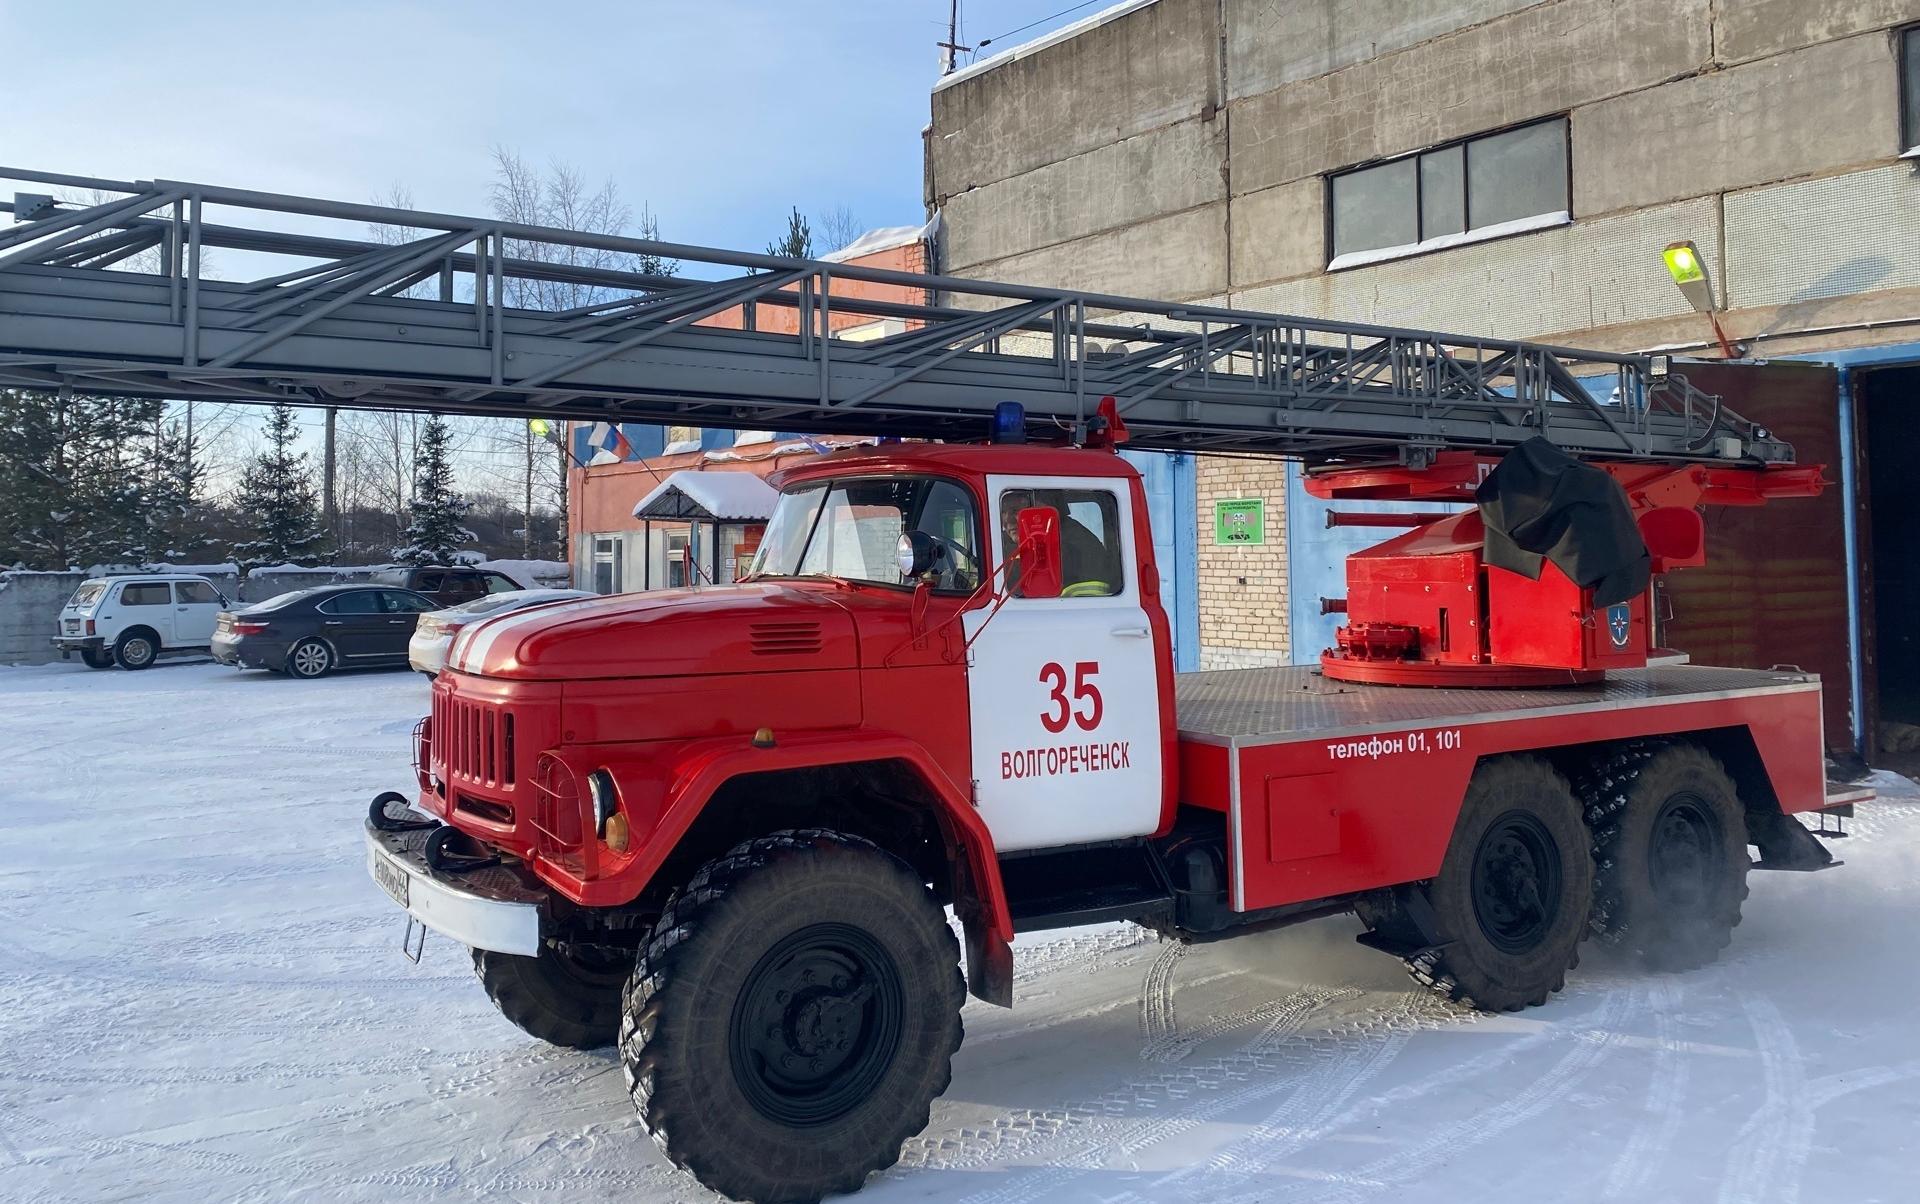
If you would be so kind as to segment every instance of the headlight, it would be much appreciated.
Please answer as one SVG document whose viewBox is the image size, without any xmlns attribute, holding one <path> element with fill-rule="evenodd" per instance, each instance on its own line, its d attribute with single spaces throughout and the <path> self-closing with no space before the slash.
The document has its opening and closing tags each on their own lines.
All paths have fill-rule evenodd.
<svg viewBox="0 0 1920 1204">
<path fill-rule="evenodd" d="M 589 791 L 593 810 L 596 837 L 606 837 L 608 821 L 618 812 L 618 798 L 616 786 L 610 772 L 603 768 L 594 771 L 588 778 Z"/>
</svg>

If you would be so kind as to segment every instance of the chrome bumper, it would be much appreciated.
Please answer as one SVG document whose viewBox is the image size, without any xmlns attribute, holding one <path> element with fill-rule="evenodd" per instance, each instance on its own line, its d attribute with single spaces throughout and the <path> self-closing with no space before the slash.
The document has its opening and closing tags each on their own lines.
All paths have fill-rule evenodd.
<svg viewBox="0 0 1920 1204">
<path fill-rule="evenodd" d="M 384 892 L 424 926 L 473 948 L 523 956 L 536 956 L 540 946 L 543 891 L 530 885 L 513 870 L 498 866 L 455 875 L 437 875 L 428 867 L 423 850 L 432 828 L 396 832 L 377 829 L 369 822 L 365 827 L 369 873 Z M 404 881 L 404 893 L 395 887 Z"/>
</svg>

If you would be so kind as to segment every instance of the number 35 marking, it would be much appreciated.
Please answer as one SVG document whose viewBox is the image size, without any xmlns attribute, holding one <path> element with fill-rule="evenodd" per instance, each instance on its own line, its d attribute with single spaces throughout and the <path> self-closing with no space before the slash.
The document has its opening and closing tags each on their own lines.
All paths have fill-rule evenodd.
<svg viewBox="0 0 1920 1204">
<path fill-rule="evenodd" d="M 1103 714 L 1103 697 L 1092 679 L 1099 671 L 1098 662 L 1077 662 L 1074 668 L 1071 701 L 1068 695 L 1068 673 L 1061 663 L 1046 663 L 1039 672 L 1039 683 L 1049 686 L 1049 696 L 1054 706 L 1041 714 L 1040 719 L 1047 732 L 1058 734 L 1065 730 L 1070 721 L 1089 732 L 1099 725 Z"/>
</svg>

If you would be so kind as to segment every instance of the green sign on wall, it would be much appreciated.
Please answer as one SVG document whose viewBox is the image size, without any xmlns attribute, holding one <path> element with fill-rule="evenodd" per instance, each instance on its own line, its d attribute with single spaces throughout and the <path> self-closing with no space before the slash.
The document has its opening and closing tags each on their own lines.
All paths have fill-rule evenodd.
<svg viewBox="0 0 1920 1204">
<path fill-rule="evenodd" d="M 1217 501 L 1215 509 L 1215 544 L 1220 545 L 1259 545 L 1264 543 L 1264 503 L 1262 499 L 1234 499 Z"/>
</svg>

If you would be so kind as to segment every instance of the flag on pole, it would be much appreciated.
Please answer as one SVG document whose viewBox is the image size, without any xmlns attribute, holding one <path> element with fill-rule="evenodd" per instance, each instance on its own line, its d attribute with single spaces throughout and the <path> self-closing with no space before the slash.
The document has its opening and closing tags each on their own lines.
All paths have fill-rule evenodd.
<svg viewBox="0 0 1920 1204">
<path fill-rule="evenodd" d="M 590 429 L 586 441 L 590 453 L 589 464 L 599 464 L 619 462 L 635 458 L 632 446 L 616 424 L 606 422 L 595 422 Z"/>
</svg>

